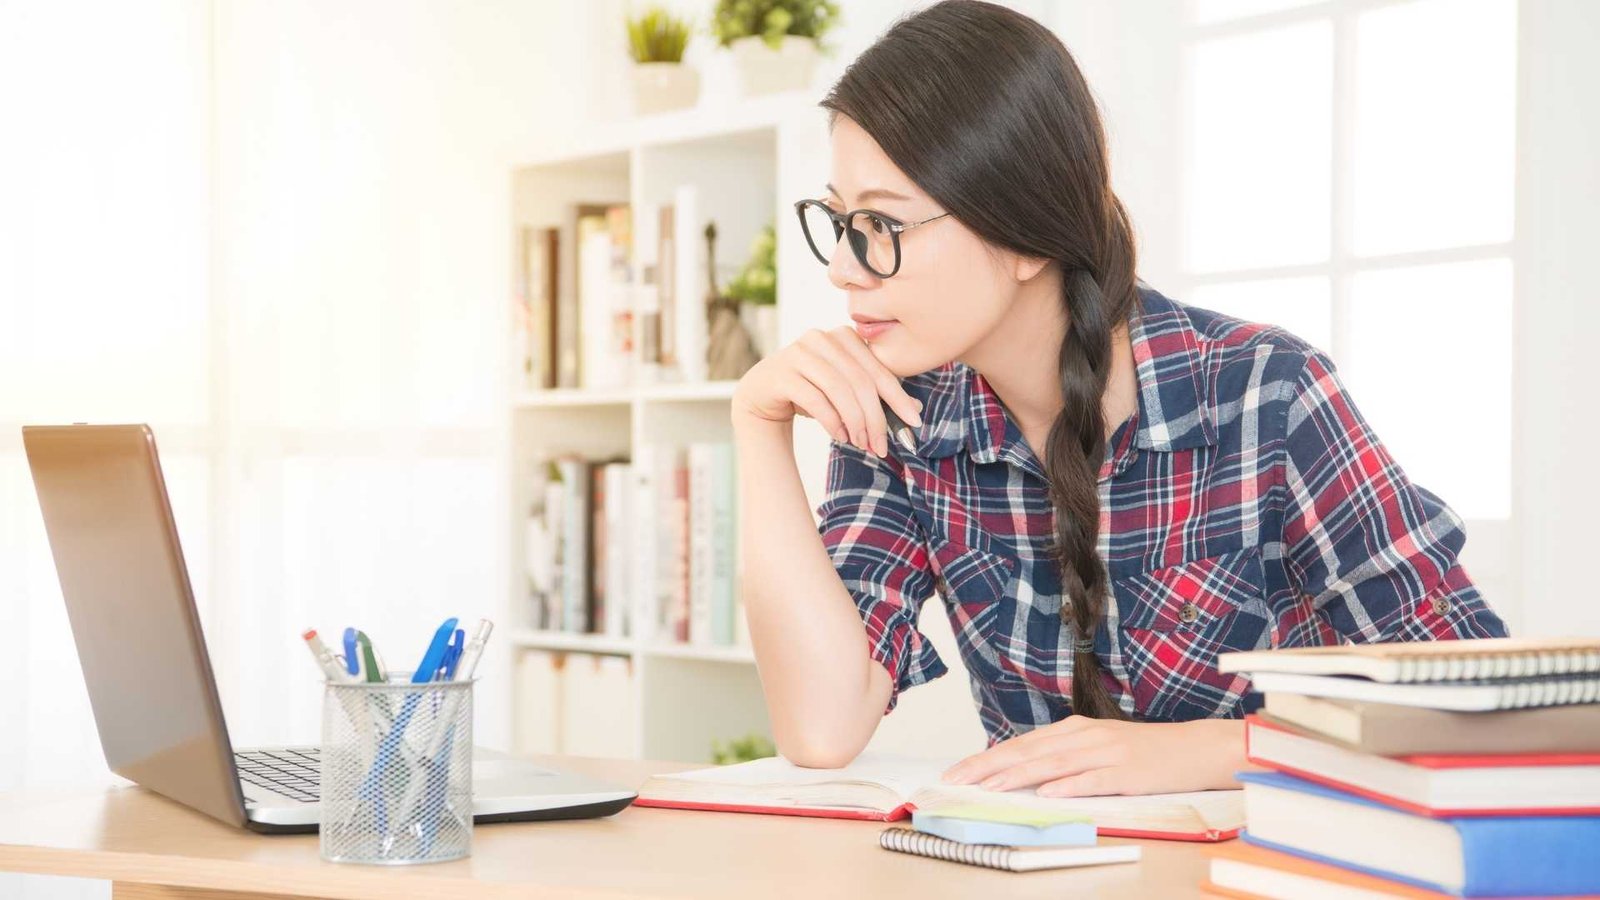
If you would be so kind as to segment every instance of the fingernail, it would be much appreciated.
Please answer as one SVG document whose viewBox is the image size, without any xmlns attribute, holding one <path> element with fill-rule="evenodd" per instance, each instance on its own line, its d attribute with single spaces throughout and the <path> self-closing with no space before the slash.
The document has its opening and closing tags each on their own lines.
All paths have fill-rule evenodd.
<svg viewBox="0 0 1600 900">
<path fill-rule="evenodd" d="M 914 413 L 908 421 L 908 424 L 918 428 L 922 427 L 923 422 L 919 414 Z"/>
</svg>

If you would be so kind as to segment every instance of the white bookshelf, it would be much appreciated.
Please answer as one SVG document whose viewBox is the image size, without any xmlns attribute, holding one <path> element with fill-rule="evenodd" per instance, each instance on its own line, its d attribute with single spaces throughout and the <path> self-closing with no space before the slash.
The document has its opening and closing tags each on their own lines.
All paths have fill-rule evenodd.
<svg viewBox="0 0 1600 900">
<path fill-rule="evenodd" d="M 512 699 L 512 729 L 520 751 L 592 752 L 657 759 L 709 760 L 712 742 L 770 730 L 753 656 L 747 645 L 709 646 L 662 643 L 646 624 L 654 622 L 652 605 L 629 597 L 635 625 L 633 635 L 622 637 L 531 630 L 522 555 L 530 466 L 559 453 L 631 457 L 634 447 L 732 439 L 729 404 L 735 382 L 666 382 L 597 389 L 528 390 L 513 375 L 508 501 L 508 641 L 518 656 Z M 743 263 L 757 231 L 770 221 L 777 231 L 779 341 L 786 344 L 808 328 L 833 325 L 844 320 L 843 300 L 808 250 L 793 220 L 792 201 L 819 193 L 828 179 L 826 119 L 813 97 L 790 95 L 617 122 L 563 138 L 560 147 L 516 166 L 511 174 L 513 234 L 525 226 L 561 227 L 563 267 L 570 267 L 570 209 L 574 203 L 628 203 L 634 212 L 634 280 L 641 281 L 658 239 L 651 210 L 670 202 L 679 183 L 696 184 L 701 217 L 716 220 L 718 269 Z M 827 451 L 826 436 L 806 419 L 796 430 L 796 454 L 814 507 L 819 498 Z M 569 692 L 561 679 L 604 670 L 608 686 L 593 699 Z M 582 731 L 588 744 L 574 747 L 547 740 L 541 717 L 557 732 Z M 614 677 L 619 665 L 632 669 L 624 690 Z M 551 683 L 540 670 L 543 655 L 555 662 Z"/>
</svg>

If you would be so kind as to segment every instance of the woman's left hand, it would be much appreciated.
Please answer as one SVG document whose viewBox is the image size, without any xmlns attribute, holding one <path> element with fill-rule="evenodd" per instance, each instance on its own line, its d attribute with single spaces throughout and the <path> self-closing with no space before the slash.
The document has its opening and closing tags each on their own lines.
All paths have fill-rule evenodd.
<svg viewBox="0 0 1600 900">
<path fill-rule="evenodd" d="M 1245 759 L 1243 723 L 1237 720 L 1206 720 L 1178 723 L 1145 723 L 1073 716 L 1001 742 L 956 764 L 943 774 L 946 783 L 977 784 L 984 789 L 1001 791 L 1037 785 L 1040 796 L 1079 796 L 1175 792 L 1238 787 L 1233 773 L 1248 767 Z"/>
</svg>

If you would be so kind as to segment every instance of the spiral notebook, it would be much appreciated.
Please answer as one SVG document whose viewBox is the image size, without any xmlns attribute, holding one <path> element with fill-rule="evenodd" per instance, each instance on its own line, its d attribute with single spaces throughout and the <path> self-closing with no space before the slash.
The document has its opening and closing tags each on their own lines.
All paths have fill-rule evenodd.
<svg viewBox="0 0 1600 900">
<path fill-rule="evenodd" d="M 1316 676 L 1354 676 L 1382 683 L 1406 683 L 1545 678 L 1585 675 L 1600 676 L 1600 639 L 1563 637 L 1538 639 L 1504 638 L 1344 645 L 1226 653 L 1218 655 L 1218 672 L 1277 673 Z"/>
<path fill-rule="evenodd" d="M 1103 845 L 1072 847 L 1016 847 L 988 844 L 967 844 L 909 829 L 895 827 L 880 832 L 879 845 L 888 850 L 966 864 L 1011 871 L 1030 871 L 1137 861 L 1141 857 L 1139 845 Z"/>
</svg>

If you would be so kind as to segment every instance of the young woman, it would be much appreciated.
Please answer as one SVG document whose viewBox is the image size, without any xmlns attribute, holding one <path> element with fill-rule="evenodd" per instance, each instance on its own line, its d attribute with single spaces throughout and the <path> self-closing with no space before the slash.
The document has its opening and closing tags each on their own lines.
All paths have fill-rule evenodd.
<svg viewBox="0 0 1600 900">
<path fill-rule="evenodd" d="M 915 623 L 923 600 L 942 594 L 990 746 L 947 771 L 946 780 L 1057 796 L 1228 788 L 1242 766 L 1246 679 L 1215 672 L 1218 653 L 1275 646 L 1502 636 L 1507 632 L 1456 559 L 1465 539 L 1461 519 L 1435 495 L 1411 483 L 1354 406 L 1328 356 L 1284 330 L 1239 320 L 1172 300 L 1137 279 L 1133 228 L 1110 186 L 1104 133 L 1089 89 L 1065 46 L 1038 22 L 994 4 L 949 0 L 900 21 L 852 64 L 821 105 L 830 112 L 832 167 L 826 195 L 797 204 L 808 241 L 847 298 L 854 327 L 809 333 L 750 369 L 734 393 L 747 616 L 779 750 L 801 766 L 841 766 L 856 756 L 902 690 L 947 671 Z M 814 417 L 834 438 L 818 532 L 791 453 L 794 415 Z M 889 439 L 884 403 L 914 429 L 913 450 Z"/>
</svg>

